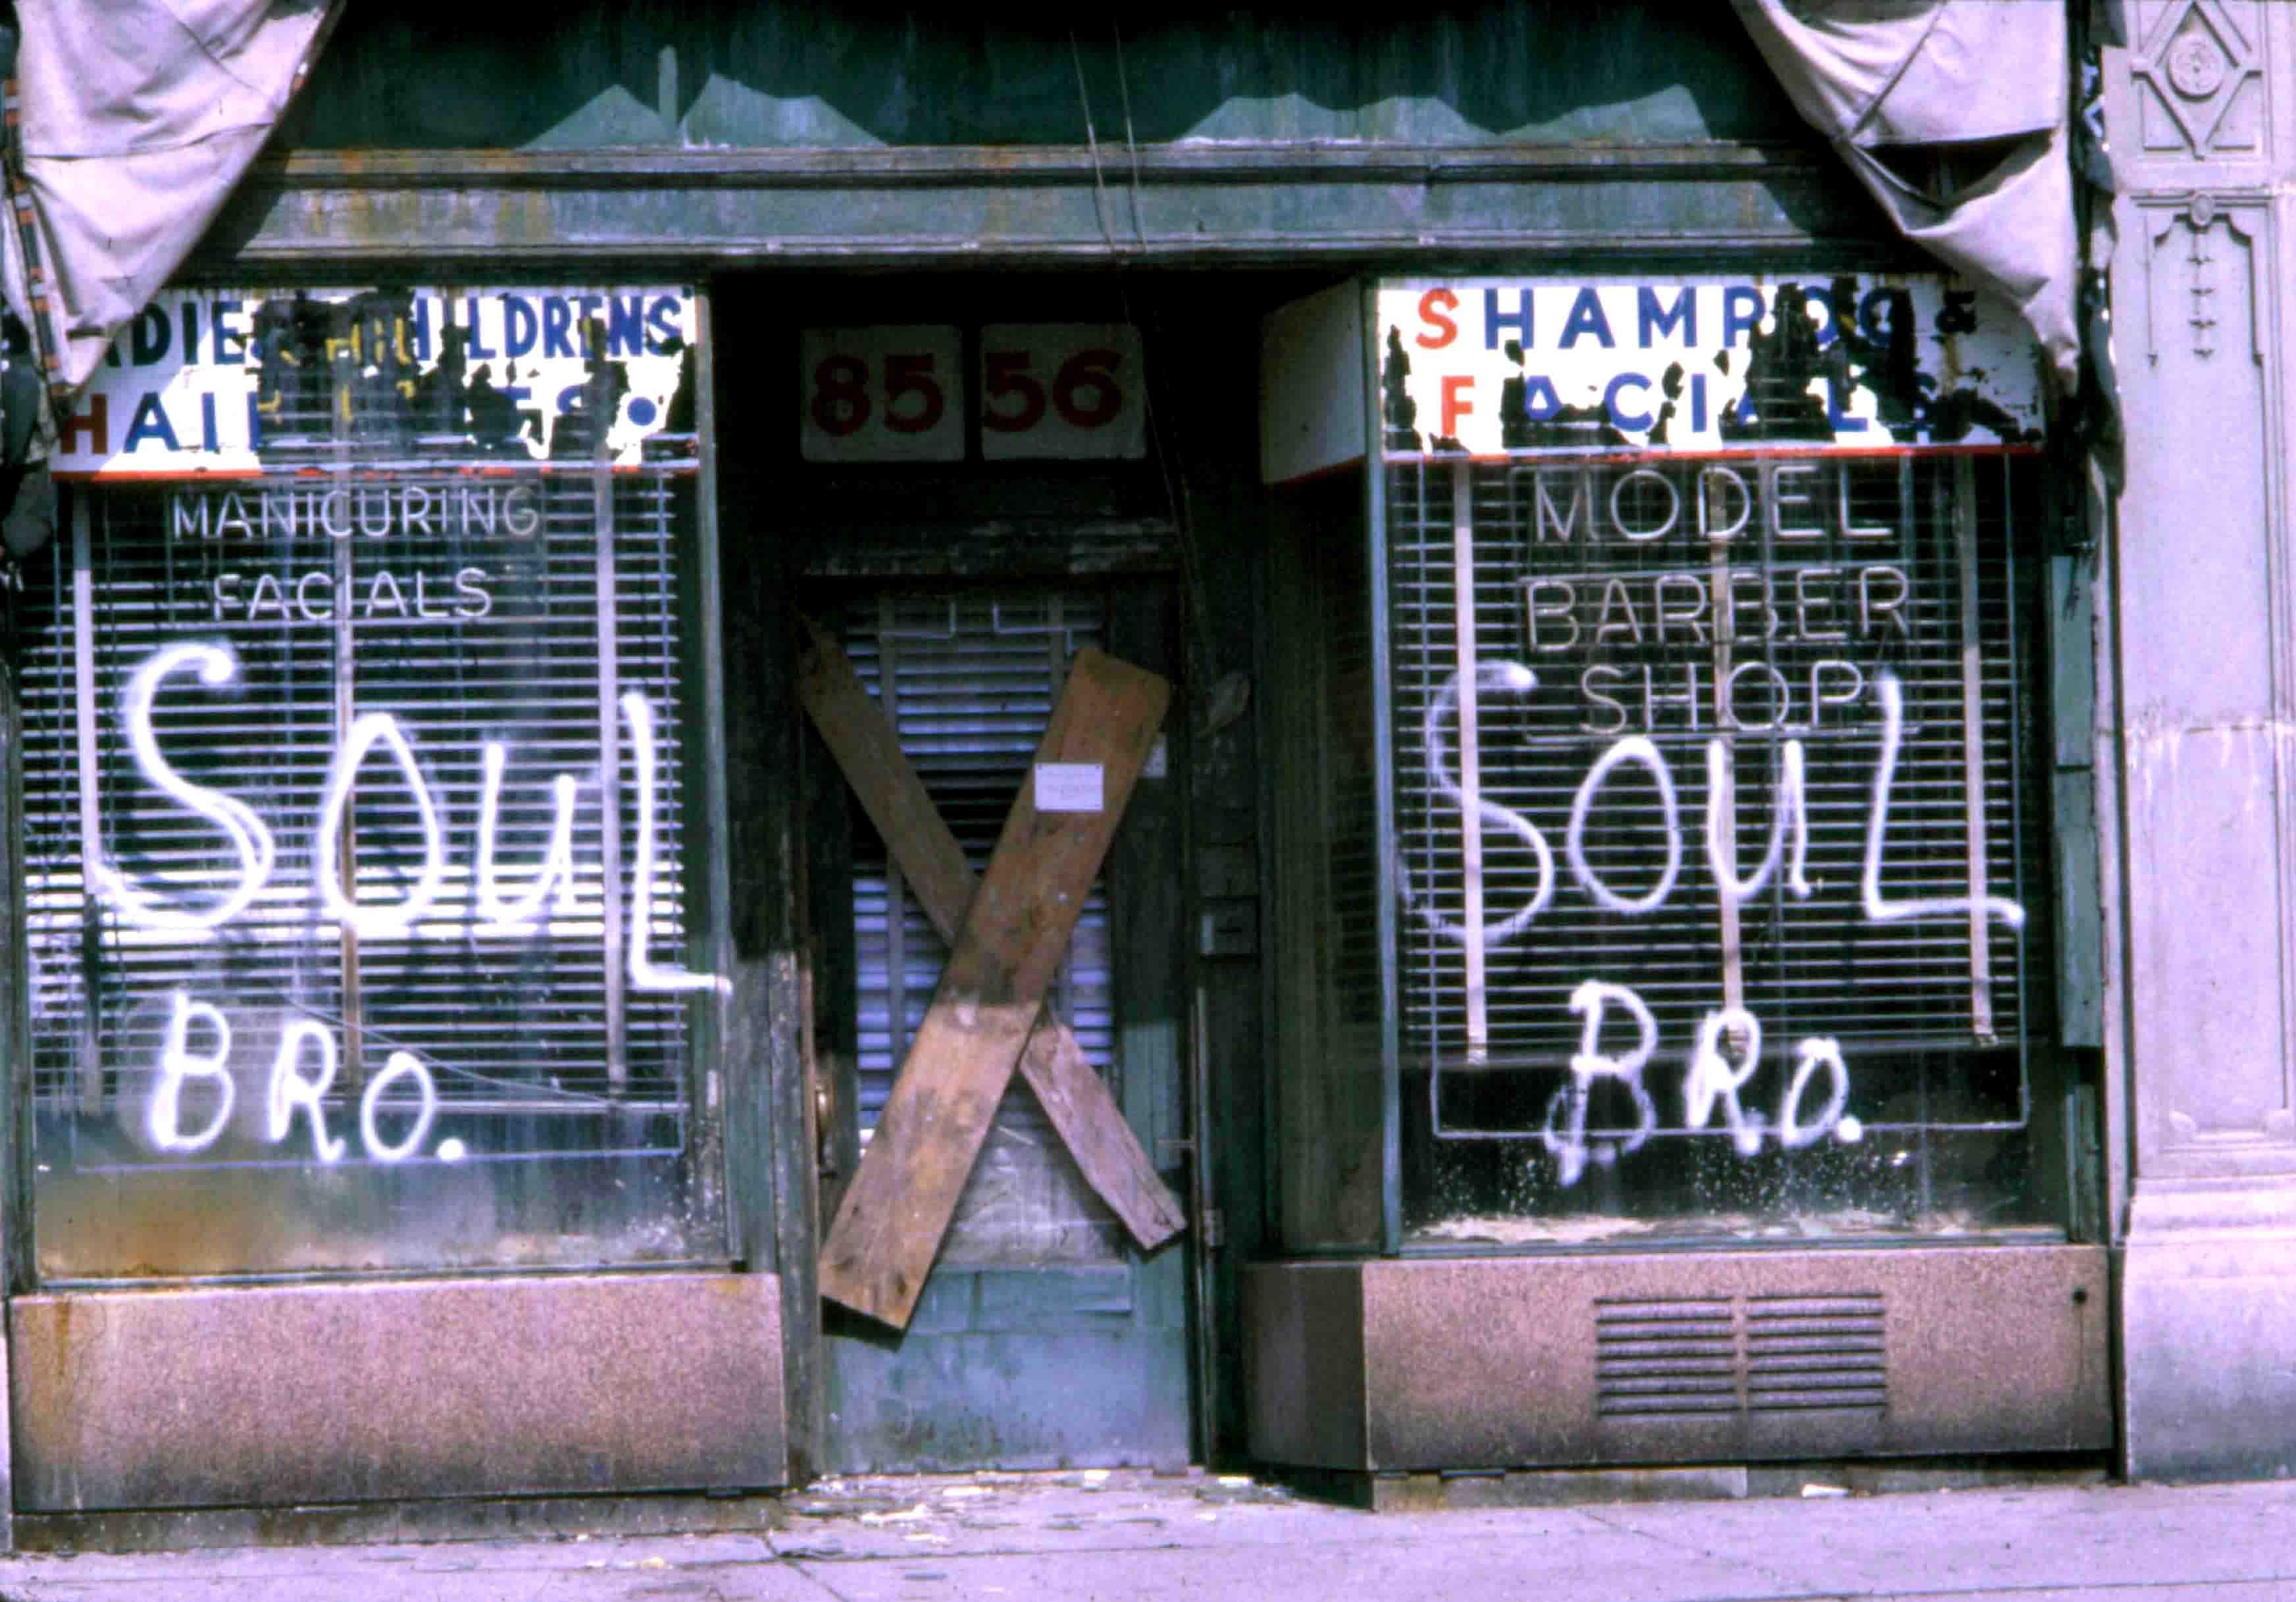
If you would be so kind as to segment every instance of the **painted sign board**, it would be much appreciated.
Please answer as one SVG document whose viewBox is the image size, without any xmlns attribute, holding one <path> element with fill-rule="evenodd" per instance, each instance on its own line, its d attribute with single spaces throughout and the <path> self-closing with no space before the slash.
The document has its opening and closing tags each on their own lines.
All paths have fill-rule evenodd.
<svg viewBox="0 0 2296 1602">
<path fill-rule="evenodd" d="M 945 462 L 963 460 L 967 433 L 960 330 L 945 325 L 808 328 L 800 334 L 800 444 L 804 459 L 817 462 Z"/>
<path fill-rule="evenodd" d="M 817 463 L 960 462 L 974 452 L 985 461 L 1138 459 L 1146 454 L 1147 398 L 1144 358 L 1137 329 L 1123 324 L 1004 324 L 979 329 L 969 386 L 964 375 L 965 330 L 943 325 L 881 325 L 808 328 L 800 333 L 799 414 L 801 457 Z"/>
<path fill-rule="evenodd" d="M 371 456 L 375 444 L 404 446 L 406 455 L 509 464 L 590 456 L 587 431 L 560 427 L 586 407 L 595 361 L 603 361 L 615 413 L 607 432 L 609 454 L 618 464 L 692 456 L 694 293 L 685 287 L 169 290 L 125 328 L 64 425 L 55 470 L 60 476 L 103 479 L 250 475 L 346 441 Z"/>
<path fill-rule="evenodd" d="M 1939 276 L 1841 276 L 1824 279 L 1710 276 L 1663 279 L 1414 279 L 1382 283 L 1376 299 L 1383 440 L 1389 451 L 1437 451 L 1494 456 L 1524 449 L 1669 448 L 1699 451 L 1778 441 L 1859 448 L 1914 443 L 2013 443 L 2038 438 L 2042 425 L 2039 377 L 2030 337 L 2013 310 Z"/>
<path fill-rule="evenodd" d="M 985 459 L 1136 459 L 1145 455 L 1146 417 L 1144 369 L 1137 330 L 1128 325 L 991 325 L 981 330 L 981 454 Z"/>
<path fill-rule="evenodd" d="M 1260 443 L 1263 483 L 1292 482 L 1362 458 L 1365 447 L 1364 335 L 1365 285 L 1350 281 L 1279 308 L 1263 319 L 1261 333 Z"/>
<path fill-rule="evenodd" d="M 1774 445 L 1857 450 L 1915 444 L 2008 445 L 2037 441 L 2044 426 L 2042 382 L 2032 341 L 2014 309 L 1942 274 L 1921 275 L 1416 277 L 1380 281 L 1372 294 L 1373 385 L 1384 453 L 1499 458 L 1531 451 L 1713 451 Z M 1324 319 L 1362 315 L 1345 295 L 1327 295 L 1271 316 L 1263 343 L 1263 439 L 1292 443 L 1264 465 L 1269 481 L 1284 481 L 1362 456 L 1366 375 L 1360 368 L 1304 375 L 1294 370 L 1305 353 L 1350 348 L 1298 326 L 1308 308 Z M 1313 427 L 1294 415 L 1303 404 L 1330 411 Z"/>
</svg>

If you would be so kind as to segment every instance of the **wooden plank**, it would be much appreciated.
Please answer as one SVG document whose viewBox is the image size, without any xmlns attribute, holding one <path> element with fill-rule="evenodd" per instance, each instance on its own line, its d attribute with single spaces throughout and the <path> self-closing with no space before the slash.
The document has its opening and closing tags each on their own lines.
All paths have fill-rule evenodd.
<svg viewBox="0 0 2296 1602">
<path fill-rule="evenodd" d="M 1166 1187 L 1111 1094 L 1082 1052 L 1070 1028 L 1046 1008 L 1033 1029 L 1021 1062 L 1021 1072 L 1089 1184 L 1115 1213 L 1143 1252 L 1153 1252 L 1182 1232 L 1186 1225 L 1179 1199 Z"/>
<path fill-rule="evenodd" d="M 810 619 L 802 619 L 798 689 L 800 700 L 865 809 L 894 854 L 912 891 L 945 940 L 951 941 L 975 894 L 976 882 L 957 842 L 898 744 L 898 735 L 831 635 Z"/>
<path fill-rule="evenodd" d="M 938 932 L 953 946 L 975 891 L 977 880 L 898 743 L 898 737 L 832 636 L 812 620 L 802 620 L 800 698 Z M 1155 1251 L 1186 1228 L 1181 1202 L 1165 1185 L 1112 1096 L 1083 1055 L 1070 1028 L 1046 1007 L 1020 1063 L 1022 1073 L 1090 1186 L 1110 1207 L 1143 1251 Z"/>
<path fill-rule="evenodd" d="M 2052 675 L 2050 705 L 2054 731 L 2054 770 L 2052 776 L 2053 834 L 2051 857 L 2057 872 L 2056 942 L 2059 1039 L 2062 1046 L 2096 1048 L 2104 1045 L 2103 945 L 2095 742 L 2095 678 L 2096 668 L 2093 578 L 2088 557 L 2059 555 L 2049 558 L 2047 643 Z"/>
<path fill-rule="evenodd" d="M 1087 648 L 1078 654 L 1037 755 L 1037 763 L 1098 763 L 1103 786 L 1099 810 L 1038 811 L 1033 776 L 1015 800 L 934 996 L 823 1248 L 820 1279 L 825 1297 L 896 1327 L 906 1327 L 996 1108 L 1037 1023 L 1043 1000 L 1163 715 L 1170 687 L 1158 677 Z"/>
</svg>

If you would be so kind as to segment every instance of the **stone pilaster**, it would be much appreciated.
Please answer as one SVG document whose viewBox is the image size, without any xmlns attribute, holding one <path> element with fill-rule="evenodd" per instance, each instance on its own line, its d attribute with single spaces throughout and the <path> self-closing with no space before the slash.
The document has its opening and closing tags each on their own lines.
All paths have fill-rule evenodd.
<svg viewBox="0 0 2296 1602">
<path fill-rule="evenodd" d="M 2114 556 L 2125 945 L 2120 981 L 2133 1162 L 2122 1273 L 2122 1378 L 2128 1467 L 2140 1477 L 2233 1477 L 2296 1473 L 2296 561 L 2288 465 L 2296 454 L 2286 398 L 2292 327 L 2284 308 L 2296 177 L 2296 8 L 2266 0 L 2128 0 L 2129 49 L 2107 53 L 2107 113 L 2121 189 L 2112 301 L 2130 446 Z"/>
</svg>

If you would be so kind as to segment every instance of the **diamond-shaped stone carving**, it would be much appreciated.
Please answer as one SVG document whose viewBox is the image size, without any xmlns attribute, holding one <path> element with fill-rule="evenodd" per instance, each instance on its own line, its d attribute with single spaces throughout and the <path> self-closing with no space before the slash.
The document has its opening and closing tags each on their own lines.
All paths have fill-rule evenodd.
<svg viewBox="0 0 2296 1602">
<path fill-rule="evenodd" d="M 2187 100 L 2204 99 L 2213 95 L 2222 84 L 2229 63 L 2222 48 L 2205 28 L 2195 28 L 2172 42 L 2166 58 L 2169 81 L 2177 93 Z"/>
<path fill-rule="evenodd" d="M 2236 24 L 2221 0 L 2185 0 L 2162 11 L 2132 64 L 2132 70 L 2150 82 L 2160 101 L 2173 116 L 2195 154 L 2204 153 L 2213 142 L 2229 108 L 2247 81 L 2259 71 L 2255 44 Z"/>
</svg>

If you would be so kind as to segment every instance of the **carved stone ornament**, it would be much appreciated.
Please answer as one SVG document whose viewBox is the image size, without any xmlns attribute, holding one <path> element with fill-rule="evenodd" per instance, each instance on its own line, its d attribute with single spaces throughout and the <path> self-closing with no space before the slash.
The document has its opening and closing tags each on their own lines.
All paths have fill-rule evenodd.
<svg viewBox="0 0 2296 1602">
<path fill-rule="evenodd" d="M 2178 38 L 2170 47 L 2167 58 L 2168 78 L 2176 92 L 2188 100 L 2198 100 L 2212 95 L 2223 82 L 2228 67 L 2222 50 L 2210 39 L 2194 32 Z"/>
<path fill-rule="evenodd" d="M 2247 82 L 2261 71 L 2258 44 L 2239 28 L 2222 0 L 2184 0 L 2163 12 L 2129 62 L 2133 72 L 2151 84 L 2162 105 L 2174 118 L 2195 155 L 2207 155 L 2231 105 Z"/>
<path fill-rule="evenodd" d="M 2251 358 L 2261 362 L 2260 320 L 2256 305 L 2251 242 L 2259 218 L 2247 214 L 2255 209 L 2202 190 L 2152 209 L 2144 233 L 2148 258 L 2146 344 L 2148 360 L 2159 361 L 2163 329 L 2180 319 L 2189 328 L 2192 355 L 2205 361 L 2219 349 L 2218 332 L 2226 309 L 2249 323 Z M 2171 313 L 2162 296 L 2176 287 L 2169 263 L 2182 260 L 2182 317 Z M 2160 248 L 2180 222 L 2185 225 L 2184 250 L 2172 255 Z M 2220 296 L 2240 296 L 2247 304 L 2225 307 Z M 2212 242 L 2212 229 L 2222 222 L 2226 234 Z M 2230 267 L 2229 277 L 2220 275 L 2220 267 Z M 2231 246 L 2228 253 L 2219 252 L 2218 243 Z"/>
</svg>

